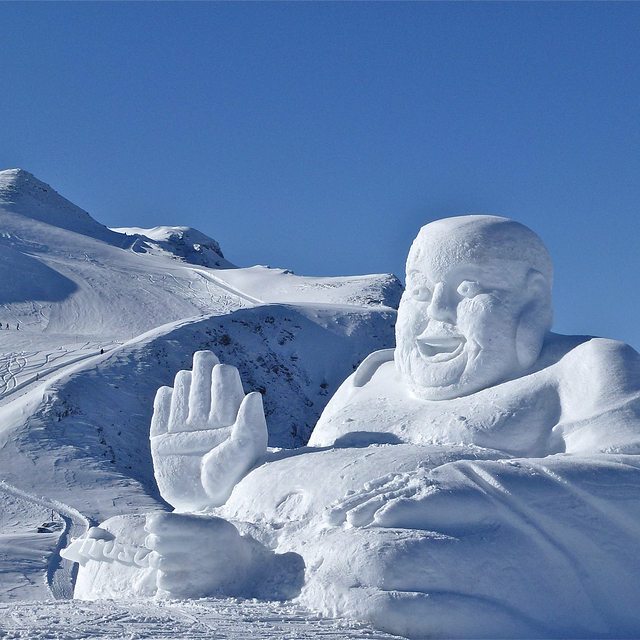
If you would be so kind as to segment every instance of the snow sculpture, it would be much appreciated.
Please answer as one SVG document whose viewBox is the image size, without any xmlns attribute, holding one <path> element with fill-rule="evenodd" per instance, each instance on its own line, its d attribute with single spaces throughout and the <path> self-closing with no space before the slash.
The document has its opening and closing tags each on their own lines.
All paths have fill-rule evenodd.
<svg viewBox="0 0 640 640">
<path fill-rule="evenodd" d="M 139 567 L 114 560 L 117 545 L 94 533 L 95 542 L 75 541 L 66 554 L 82 561 L 75 597 L 88 598 L 169 592 L 171 596 L 243 595 L 285 598 L 295 596 L 316 611 L 365 619 L 382 629 L 410 637 L 584 637 L 637 637 L 640 632 L 640 355 L 626 345 L 606 339 L 551 334 L 552 265 L 546 250 L 535 234 L 516 222 L 492 216 L 468 216 L 437 221 L 421 229 L 407 261 L 407 286 L 398 311 L 397 349 L 373 353 L 341 387 L 322 414 L 307 448 L 293 451 L 266 451 L 266 429 L 258 395 L 244 395 L 236 372 L 208 353 L 195 354 L 193 373 L 179 372 L 174 388 L 158 391 L 151 436 L 155 470 L 162 494 L 178 511 L 203 510 L 208 514 L 164 513 L 123 524 L 121 517 L 103 524 L 103 530 L 135 547 L 122 557 L 141 557 L 140 545 L 151 551 Z M 138 583 L 130 576 L 155 571 Z"/>
</svg>

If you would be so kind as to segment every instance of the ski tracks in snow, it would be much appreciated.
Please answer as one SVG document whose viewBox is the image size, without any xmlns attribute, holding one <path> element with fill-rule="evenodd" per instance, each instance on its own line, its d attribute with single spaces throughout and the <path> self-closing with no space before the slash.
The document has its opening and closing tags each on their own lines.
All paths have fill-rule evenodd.
<svg viewBox="0 0 640 640">
<path fill-rule="evenodd" d="M 15 393 L 41 380 L 63 368 L 77 363 L 100 354 L 100 350 L 108 351 L 122 343 L 115 341 L 84 341 L 68 344 L 47 350 L 34 350 L 14 352 L 0 353 L 0 405 Z"/>
<path fill-rule="evenodd" d="M 77 640 L 112 639 L 143 640 L 169 638 L 184 640 L 272 640 L 276 638 L 287 640 L 392 640 L 396 637 L 372 629 L 366 625 L 348 620 L 324 619 L 294 604 L 251 601 L 202 599 L 195 601 L 153 601 L 118 602 L 110 601 L 94 602 L 68 601 L 25 603 L 0 605 L 0 635 L 7 639 L 28 638 L 32 640 L 54 639 L 59 640 Z"/>
<path fill-rule="evenodd" d="M 209 282 L 219 289 L 229 294 L 234 298 L 239 299 L 246 303 L 241 306 L 255 306 L 265 304 L 264 301 L 244 293 L 211 273 L 210 272 L 198 269 L 193 269 L 194 273 L 195 273 L 204 279 L 207 284 L 207 288 L 210 290 Z"/>
<path fill-rule="evenodd" d="M 66 547 L 72 538 L 77 538 L 83 535 L 93 523 L 76 509 L 58 501 L 36 496 L 15 487 L 5 482 L 0 479 L 0 491 L 12 495 L 56 513 L 64 523 L 64 527 L 60 535 L 54 553 L 48 558 L 46 578 L 47 585 L 52 596 L 57 599 L 68 599 L 73 597 L 73 588 L 76 568 L 75 563 L 62 559 L 59 553 L 61 549 Z"/>
<path fill-rule="evenodd" d="M 191 300 L 194 306 L 218 315 L 227 314 L 240 309 L 264 304 L 264 302 L 247 294 L 225 282 L 211 273 L 203 269 L 191 268 L 192 274 L 196 276 L 195 280 L 178 279 L 171 272 L 161 278 L 164 282 L 165 278 L 170 279 L 170 289 Z M 194 286 L 195 282 L 199 286 Z M 200 285 L 204 284 L 204 288 Z"/>
</svg>

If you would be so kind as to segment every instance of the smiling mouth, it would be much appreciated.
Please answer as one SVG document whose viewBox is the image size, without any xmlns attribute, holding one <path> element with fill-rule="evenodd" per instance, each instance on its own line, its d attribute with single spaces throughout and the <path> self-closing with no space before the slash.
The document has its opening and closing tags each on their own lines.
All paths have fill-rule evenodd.
<svg viewBox="0 0 640 640">
<path fill-rule="evenodd" d="M 419 349 L 422 355 L 428 358 L 432 358 L 437 361 L 449 360 L 457 356 L 462 350 L 465 342 L 465 338 L 453 336 L 439 337 L 433 336 L 431 337 L 419 337 L 416 341 Z"/>
</svg>

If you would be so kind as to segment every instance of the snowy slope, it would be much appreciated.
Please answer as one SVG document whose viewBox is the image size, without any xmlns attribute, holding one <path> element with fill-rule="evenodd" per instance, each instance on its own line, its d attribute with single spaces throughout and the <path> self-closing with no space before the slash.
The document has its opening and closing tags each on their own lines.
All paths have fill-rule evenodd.
<svg viewBox="0 0 640 640">
<path fill-rule="evenodd" d="M 395 311 L 402 287 L 396 278 L 385 275 L 332 278 L 308 278 L 265 267 L 237 268 L 224 258 L 217 241 L 186 227 L 109 230 L 25 170 L 0 171 L 0 270 L 0 479 L 12 485 L 0 486 L 0 566 L 3 574 L 0 601 L 25 597 L 43 597 L 55 577 L 58 593 L 68 590 L 68 569 L 49 566 L 62 532 L 33 533 L 51 503 L 55 520 L 77 529 L 117 513 L 136 512 L 161 504 L 153 478 L 147 432 L 156 388 L 170 383 L 178 370 L 190 367 L 193 351 L 209 347 L 225 362 L 239 367 L 246 391 L 262 391 L 272 446 L 295 447 L 305 443 L 320 412 L 337 387 L 370 351 L 392 346 Z M 21 507 L 9 509 L 19 499 Z"/>
<path fill-rule="evenodd" d="M 123 246 L 123 237 L 95 221 L 89 214 L 64 198 L 48 185 L 42 182 L 28 172 L 20 169 L 13 169 L 0 172 L 0 199 L 7 211 L 13 214 L 16 218 L 20 216 L 30 220 L 106 242 L 115 246 Z"/>
<path fill-rule="evenodd" d="M 296 276 L 291 271 L 258 266 L 245 269 L 221 270 L 215 274 L 218 279 L 251 295 L 257 296 L 266 302 L 308 302 L 315 303 L 319 302 L 354 305 L 382 305 L 397 308 L 402 290 L 395 276 L 388 274 L 367 275 L 365 276 L 313 278 Z"/>
<path fill-rule="evenodd" d="M 92 220 L 89 216 L 24 171 L 0 172 L 0 255 L 5 276 L 0 285 L 0 320 L 13 326 L 19 321 L 22 328 L 61 334 L 98 335 L 128 338 L 162 324 L 202 313 L 225 311 L 248 306 L 243 296 L 211 285 L 206 276 L 176 261 L 131 250 L 136 238 L 113 232 Z"/>
</svg>

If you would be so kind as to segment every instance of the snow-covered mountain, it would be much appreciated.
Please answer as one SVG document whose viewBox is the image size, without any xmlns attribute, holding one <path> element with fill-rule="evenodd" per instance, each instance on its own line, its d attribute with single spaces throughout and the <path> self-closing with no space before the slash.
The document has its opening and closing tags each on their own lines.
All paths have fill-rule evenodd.
<svg viewBox="0 0 640 640">
<path fill-rule="evenodd" d="M 132 250 L 141 253 L 149 253 L 183 261 L 191 264 L 215 268 L 233 268 L 234 266 L 225 259 L 218 243 L 204 234 L 192 228 L 183 227 L 158 226 L 150 229 L 145 229 L 134 227 L 111 229 L 116 232 L 135 237 Z"/>
<path fill-rule="evenodd" d="M 272 447 L 296 447 L 305 443 L 320 412 L 338 386 L 370 351 L 392 346 L 395 311 L 402 290 L 394 275 L 325 278 L 300 277 L 286 270 L 263 267 L 238 268 L 226 259 L 216 241 L 187 227 L 133 228 L 109 230 L 25 170 L 0 171 L 0 419 L 0 480 L 0 546 L 0 568 L 18 567 L 9 582 L 0 580 L 0 600 L 32 596 L 37 590 L 18 576 L 31 574 L 18 550 L 13 566 L 2 541 L 15 551 L 17 536 L 31 534 L 33 513 L 50 509 L 70 526 L 149 508 L 160 500 L 154 483 L 148 441 L 148 431 L 155 389 L 171 382 L 177 370 L 189 368 L 194 350 L 211 349 L 225 362 L 239 367 L 246 390 L 262 391 Z M 51 553 L 61 541 L 60 532 L 49 531 Z M 32 504 L 30 509 L 9 508 L 18 504 Z M 20 511 L 31 514 L 21 522 Z M 34 570 L 45 571 L 36 561 Z M 57 572 L 49 566 L 49 578 Z"/>
<path fill-rule="evenodd" d="M 237 269 L 222 257 L 218 244 L 203 234 L 183 227 L 158 227 L 146 231 L 149 235 L 116 232 L 105 227 L 27 172 L 20 170 L 0 171 L 0 263 L 4 272 L 0 284 L 0 321 L 35 331 L 128 338 L 161 325 L 202 314 L 221 313 L 268 302 L 322 302 L 334 304 L 367 305 L 372 302 L 396 307 L 401 286 L 393 276 L 369 276 L 350 278 L 300 278 L 287 271 L 256 267 L 251 270 Z M 223 269 L 210 269 L 213 253 Z"/>
</svg>

